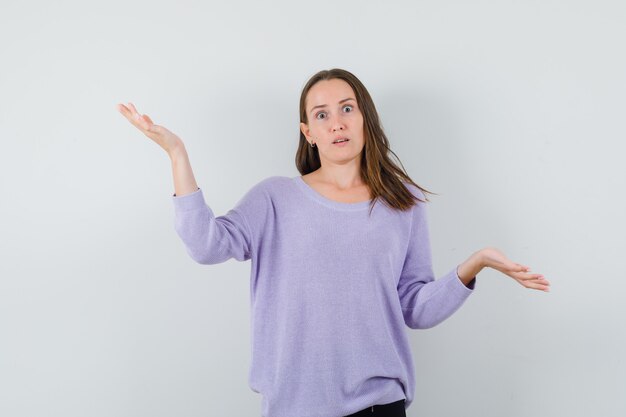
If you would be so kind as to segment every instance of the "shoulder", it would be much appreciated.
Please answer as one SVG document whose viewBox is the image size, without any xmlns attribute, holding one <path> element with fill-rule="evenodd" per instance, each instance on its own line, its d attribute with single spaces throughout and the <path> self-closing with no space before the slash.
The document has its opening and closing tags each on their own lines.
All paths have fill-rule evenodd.
<svg viewBox="0 0 626 417">
<path fill-rule="evenodd" d="M 260 197 L 272 199 L 272 196 L 280 195 L 288 187 L 293 183 L 291 178 L 283 176 L 271 176 L 263 179 L 252 185 L 245 194 L 250 197 Z"/>
<path fill-rule="evenodd" d="M 259 184 L 262 184 L 267 187 L 272 187 L 279 186 L 292 181 L 292 178 L 284 176 L 270 176 L 260 181 Z"/>
<path fill-rule="evenodd" d="M 271 195 L 272 194 L 285 190 L 285 188 L 291 186 L 293 183 L 293 179 L 289 177 L 283 176 L 271 176 L 263 179 L 252 187 L 263 191 Z"/>
<path fill-rule="evenodd" d="M 253 184 L 249 189 L 265 189 L 265 190 L 274 188 L 283 184 L 287 181 L 291 180 L 290 178 L 282 176 L 271 176 L 263 179 Z"/>
</svg>

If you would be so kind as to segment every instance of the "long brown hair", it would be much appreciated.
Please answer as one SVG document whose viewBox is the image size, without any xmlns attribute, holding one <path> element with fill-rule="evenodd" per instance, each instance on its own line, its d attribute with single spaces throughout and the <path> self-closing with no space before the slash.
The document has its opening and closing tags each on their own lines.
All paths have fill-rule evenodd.
<svg viewBox="0 0 626 417">
<path fill-rule="evenodd" d="M 389 207 L 403 211 L 410 209 L 417 201 L 426 202 L 415 196 L 406 187 L 403 182 L 409 183 L 416 187 L 424 193 L 425 200 L 429 201 L 425 193 L 436 194 L 425 189 L 416 184 L 408 175 L 398 157 L 391 149 L 387 138 L 382 127 L 373 101 L 368 91 L 359 79 L 351 73 L 342 69 L 335 68 L 328 70 L 322 70 L 313 75 L 307 82 L 302 91 L 300 99 L 300 122 L 308 124 L 305 102 L 309 91 L 318 81 L 333 79 L 342 79 L 350 85 L 356 96 L 357 103 L 363 115 L 364 123 L 364 146 L 361 156 L 361 178 L 368 186 L 372 194 L 372 202 L 370 208 L 370 213 L 376 201 L 380 198 L 384 200 Z M 317 147 L 311 147 L 301 130 L 300 139 L 295 159 L 296 166 L 301 175 L 305 175 L 320 168 L 321 164 Z M 399 166 L 389 157 L 393 154 Z"/>
</svg>

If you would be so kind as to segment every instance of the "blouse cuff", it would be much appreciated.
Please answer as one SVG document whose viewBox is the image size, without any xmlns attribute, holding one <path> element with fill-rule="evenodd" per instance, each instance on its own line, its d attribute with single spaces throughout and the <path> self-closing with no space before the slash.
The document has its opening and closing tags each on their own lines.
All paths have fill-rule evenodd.
<svg viewBox="0 0 626 417">
<path fill-rule="evenodd" d="M 191 193 L 180 196 L 172 195 L 172 199 L 176 213 L 180 212 L 198 209 L 206 206 L 205 200 L 201 189 L 199 187 L 197 190 Z"/>
</svg>

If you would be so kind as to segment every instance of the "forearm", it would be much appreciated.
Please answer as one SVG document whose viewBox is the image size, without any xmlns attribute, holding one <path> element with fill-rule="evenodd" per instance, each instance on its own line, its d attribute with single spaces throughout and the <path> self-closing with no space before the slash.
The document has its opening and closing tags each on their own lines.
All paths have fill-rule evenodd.
<svg viewBox="0 0 626 417">
<path fill-rule="evenodd" d="M 191 167 L 187 151 L 182 143 L 174 148 L 169 154 L 171 160 L 173 177 L 175 192 L 175 196 L 179 197 L 199 190 Z"/>
<path fill-rule="evenodd" d="M 484 265 L 481 252 L 479 251 L 471 255 L 468 259 L 458 266 L 457 273 L 462 283 L 467 286 L 477 275 L 484 267 Z"/>
</svg>

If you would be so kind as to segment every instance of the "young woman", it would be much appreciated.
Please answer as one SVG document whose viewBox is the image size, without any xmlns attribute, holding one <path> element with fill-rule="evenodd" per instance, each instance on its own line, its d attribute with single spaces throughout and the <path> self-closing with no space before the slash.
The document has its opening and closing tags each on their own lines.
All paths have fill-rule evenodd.
<svg viewBox="0 0 626 417">
<path fill-rule="evenodd" d="M 415 383 L 414 366 L 406 329 L 431 328 L 452 315 L 473 292 L 477 274 L 485 267 L 495 268 L 527 288 L 548 291 L 550 283 L 540 274 L 530 272 L 530 268 L 510 260 L 500 251 L 489 246 L 476 252 L 436 280 L 432 268 L 425 193 L 431 193 L 414 183 L 389 157 L 391 150 L 372 100 L 364 85 L 350 72 L 337 68 L 318 72 L 304 86 L 300 101 L 300 141 L 295 160 L 300 177 L 271 176 L 254 185 L 225 215 L 215 216 L 197 185 L 182 140 L 164 127 L 153 123 L 149 116 L 139 114 L 131 103 L 117 107 L 128 120 L 167 152 L 172 162 L 175 192 L 172 197 L 175 211 L 175 228 L 191 258 L 202 264 L 217 264 L 232 258 L 242 261 L 251 260 L 252 359 L 248 382 L 252 390 L 263 395 L 262 416 L 277 417 L 406 416 L 405 411 L 414 399 Z"/>
</svg>

